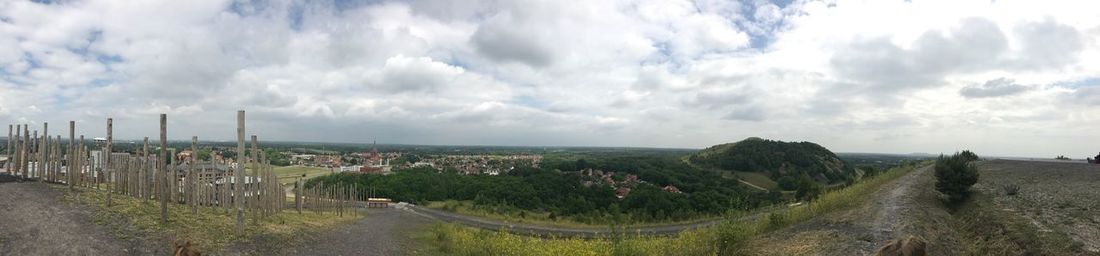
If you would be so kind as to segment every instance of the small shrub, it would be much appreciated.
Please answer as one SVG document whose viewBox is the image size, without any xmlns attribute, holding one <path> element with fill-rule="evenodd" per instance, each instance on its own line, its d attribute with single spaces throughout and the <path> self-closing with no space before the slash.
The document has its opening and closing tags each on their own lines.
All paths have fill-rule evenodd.
<svg viewBox="0 0 1100 256">
<path fill-rule="evenodd" d="M 785 215 L 782 213 L 771 213 L 767 215 L 769 227 L 774 228 L 783 227 L 785 224 Z"/>
<path fill-rule="evenodd" d="M 1019 190 L 1019 186 L 1014 184 L 1007 184 L 1002 186 L 1003 190 L 1004 190 L 1006 195 L 1013 196 L 1017 195 L 1017 194 Z"/>
<path fill-rule="evenodd" d="M 971 186 L 977 182 L 979 174 L 977 168 L 970 162 L 977 159 L 976 155 L 969 151 L 954 154 L 950 157 L 945 157 L 941 155 L 935 164 L 936 188 L 938 191 L 946 196 L 949 202 L 956 203 L 963 201 L 970 195 L 969 190 Z"/>
</svg>

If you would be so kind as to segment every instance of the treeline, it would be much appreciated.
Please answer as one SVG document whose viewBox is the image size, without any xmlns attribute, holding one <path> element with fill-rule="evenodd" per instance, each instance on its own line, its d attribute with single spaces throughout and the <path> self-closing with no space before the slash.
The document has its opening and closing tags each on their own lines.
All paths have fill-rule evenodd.
<svg viewBox="0 0 1100 256">
<path fill-rule="evenodd" d="M 850 182 L 854 180 L 854 169 L 827 149 L 817 144 L 809 142 L 786 142 L 754 138 L 750 138 L 739 142 L 715 146 L 701 151 L 690 156 L 689 160 L 693 163 L 704 166 L 730 170 L 767 173 L 774 180 L 778 180 L 786 176 L 796 180 L 802 176 L 817 177 L 821 175 L 826 179 L 827 183 Z"/>
<path fill-rule="evenodd" d="M 452 170 L 442 172 L 429 168 L 399 170 L 391 175 L 367 175 L 347 173 L 324 176 L 309 180 L 306 185 L 310 187 L 321 182 L 351 184 L 374 188 L 377 196 L 389 197 L 395 200 L 422 204 L 431 201 L 456 200 L 472 200 L 476 205 L 507 209 L 511 208 L 535 212 L 549 212 L 554 216 L 566 217 L 579 222 L 601 224 L 613 219 L 634 222 L 653 222 L 690 219 L 696 217 L 720 214 L 733 209 L 748 209 L 779 202 L 782 196 L 777 192 L 765 193 L 744 189 L 733 180 L 722 178 L 716 174 L 690 167 L 673 156 L 654 158 L 640 158 L 634 156 L 552 161 L 552 166 L 558 166 L 570 161 L 573 168 L 546 167 L 540 168 L 520 167 L 506 174 L 496 176 L 482 175 L 462 175 Z M 622 199 L 616 198 L 613 187 L 598 182 L 586 187 L 583 183 L 592 179 L 579 171 L 589 168 L 618 171 L 617 175 L 634 174 L 645 182 L 634 185 L 629 195 Z M 684 193 L 675 193 L 662 190 L 665 185 L 675 185 Z"/>
</svg>

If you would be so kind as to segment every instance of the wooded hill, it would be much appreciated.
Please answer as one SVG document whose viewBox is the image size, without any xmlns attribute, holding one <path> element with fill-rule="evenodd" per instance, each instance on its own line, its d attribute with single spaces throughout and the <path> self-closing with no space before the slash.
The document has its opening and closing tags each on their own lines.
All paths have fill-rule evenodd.
<svg viewBox="0 0 1100 256">
<path fill-rule="evenodd" d="M 832 184 L 850 181 L 856 179 L 856 172 L 853 168 L 831 151 L 817 144 L 809 142 L 786 142 L 752 137 L 739 142 L 722 144 L 706 148 L 688 156 L 688 160 L 693 164 L 701 167 L 735 171 L 756 172 L 762 173 L 777 181 L 785 177 L 797 179 L 804 175 L 820 183 Z"/>
</svg>

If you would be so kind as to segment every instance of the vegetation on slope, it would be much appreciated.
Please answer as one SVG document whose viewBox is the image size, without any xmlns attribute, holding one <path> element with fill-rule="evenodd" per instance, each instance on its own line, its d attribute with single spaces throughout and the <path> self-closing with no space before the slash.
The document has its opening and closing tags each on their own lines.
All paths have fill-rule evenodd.
<svg viewBox="0 0 1100 256">
<path fill-rule="evenodd" d="M 877 189 L 916 168 L 915 166 L 893 168 L 874 177 L 862 180 L 851 186 L 823 194 L 819 199 L 806 205 L 775 210 L 758 217 L 739 218 L 731 215 L 726 221 L 716 227 L 687 231 L 671 237 L 615 236 L 599 239 L 543 239 L 475 229 L 454 224 L 438 224 L 431 229 L 427 238 L 441 253 L 455 255 L 725 255 L 733 253 L 741 243 L 759 235 L 779 229 L 828 213 L 859 206 L 866 202 Z"/>
<path fill-rule="evenodd" d="M 506 215 L 515 215 L 525 212 L 540 216 L 545 215 L 554 220 L 564 218 L 573 222 L 605 225 L 611 223 L 630 224 L 689 220 L 704 216 L 718 215 L 730 210 L 744 210 L 779 202 L 779 195 L 760 192 L 739 186 L 735 180 L 725 179 L 712 172 L 693 170 L 693 174 L 677 180 L 683 193 L 675 193 L 662 190 L 659 184 L 649 182 L 637 184 L 625 198 L 617 199 L 612 187 L 605 184 L 584 185 L 584 176 L 578 172 L 564 172 L 526 167 L 522 167 L 501 175 L 464 175 L 451 171 L 440 172 L 430 168 L 420 168 L 396 171 L 393 175 L 365 175 L 354 173 L 342 173 L 315 178 L 308 181 L 306 186 L 310 187 L 317 183 L 334 184 L 357 184 L 361 187 L 374 189 L 375 195 L 394 198 L 393 200 L 423 204 L 434 201 L 456 200 L 461 201 L 472 201 L 478 209 Z M 674 158 L 666 161 L 678 162 Z"/>
<path fill-rule="evenodd" d="M 758 172 L 765 173 L 773 180 L 778 181 L 786 177 L 796 180 L 804 176 L 808 177 L 818 182 L 830 184 L 854 181 L 857 177 L 856 172 L 834 153 L 817 144 L 809 142 L 787 142 L 763 139 L 752 137 L 739 142 L 717 145 L 702 150 L 687 157 L 691 163 L 705 167 L 746 172 Z"/>
</svg>

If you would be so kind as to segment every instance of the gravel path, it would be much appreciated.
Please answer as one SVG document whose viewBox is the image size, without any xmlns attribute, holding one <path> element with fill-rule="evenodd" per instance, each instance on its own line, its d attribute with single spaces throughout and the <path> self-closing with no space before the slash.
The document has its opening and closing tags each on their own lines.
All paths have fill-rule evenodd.
<svg viewBox="0 0 1100 256">
<path fill-rule="evenodd" d="M 925 166 L 912 171 L 878 188 L 867 202 L 861 206 L 824 215 L 763 236 L 746 243 L 739 254 L 750 255 L 870 255 L 887 241 L 908 235 L 915 235 L 923 237 L 930 242 L 929 255 L 952 255 L 959 250 L 959 242 L 955 239 L 958 235 L 942 228 L 948 226 L 949 215 L 938 200 L 934 187 L 935 180 L 931 166 Z"/>
<path fill-rule="evenodd" d="M 91 217 L 92 209 L 59 200 L 64 193 L 39 182 L 0 182 L 0 255 L 134 255 L 147 253 L 133 249 L 142 247 L 128 242 L 116 240 L 107 228 L 95 225 Z"/>
<path fill-rule="evenodd" d="M 911 212 L 912 208 L 919 206 L 914 199 L 914 193 L 910 192 L 915 189 L 921 175 L 930 175 L 932 167 L 925 167 L 916 170 L 898 179 L 892 189 L 888 191 L 885 195 L 872 202 L 873 208 L 873 212 L 876 212 L 874 220 L 871 224 L 872 229 L 876 231 L 875 238 L 876 242 L 881 243 L 885 241 L 898 238 L 904 235 L 902 228 L 904 228 L 903 223 L 909 223 L 903 219 L 903 214 Z"/>
<path fill-rule="evenodd" d="M 410 233 L 432 220 L 401 210 L 390 208 L 386 209 L 366 209 L 367 216 L 356 223 L 321 234 L 312 241 L 307 241 L 292 254 L 301 255 L 401 255 L 414 248 L 413 242 L 410 238 Z"/>
</svg>

